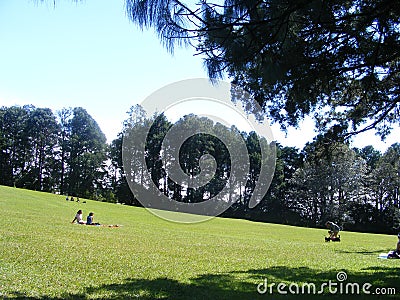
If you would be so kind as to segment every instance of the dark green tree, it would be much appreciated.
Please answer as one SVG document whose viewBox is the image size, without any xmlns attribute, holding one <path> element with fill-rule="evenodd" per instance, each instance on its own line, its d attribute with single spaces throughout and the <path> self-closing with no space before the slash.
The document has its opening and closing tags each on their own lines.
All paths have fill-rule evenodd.
<svg viewBox="0 0 400 300">
<path fill-rule="evenodd" d="M 366 162 L 345 144 L 341 143 L 330 144 L 328 149 L 317 140 L 308 145 L 305 150 L 306 155 L 304 165 L 295 172 L 291 181 L 293 189 L 288 190 L 286 198 L 291 208 L 300 213 L 304 219 L 309 221 L 312 226 L 320 225 L 330 219 L 336 220 L 342 224 L 349 221 L 347 212 L 349 206 L 353 203 L 360 203 L 366 193 L 364 186 L 364 182 L 367 171 Z"/>
<path fill-rule="evenodd" d="M 8 123 L 7 116 L 8 112 L 6 107 L 1 107 L 0 110 L 0 167 L 1 171 L 0 182 L 1 185 L 7 185 L 9 186 L 13 184 L 13 172 L 11 162 L 11 148 L 12 150 L 11 144 L 10 127 Z"/>
<path fill-rule="evenodd" d="M 248 178 L 243 195 L 243 209 L 245 212 L 249 210 L 249 204 L 250 198 L 259 180 L 259 176 L 260 174 L 262 161 L 261 152 L 260 139 L 258 135 L 254 132 L 250 132 L 249 134 L 246 134 L 246 144 L 248 152 L 250 167 Z"/>
<path fill-rule="evenodd" d="M 30 189 L 52 191 L 56 186 L 55 178 L 53 178 L 54 168 L 56 168 L 55 157 L 55 149 L 57 145 L 57 140 L 59 129 L 56 119 L 52 111 L 47 108 L 36 108 L 29 112 L 27 123 L 27 128 L 26 133 L 30 142 L 31 151 L 30 168 L 26 178 L 30 178 L 29 183 L 25 183 L 24 186 Z"/>
<path fill-rule="evenodd" d="M 292 203 L 286 202 L 287 198 L 287 193 L 295 188 L 291 179 L 298 169 L 300 169 L 303 165 L 303 155 L 298 148 L 290 147 L 284 147 L 278 144 L 276 154 L 276 164 L 273 179 L 266 195 L 261 203 L 255 208 L 260 212 L 258 217 L 262 220 L 270 222 L 297 225 L 301 225 L 305 223 L 297 212 L 291 207 Z"/>
<path fill-rule="evenodd" d="M 176 141 L 170 142 L 165 154 L 165 161 L 179 159 L 179 166 L 187 177 L 187 182 L 175 182 L 170 177 L 168 172 L 165 174 L 167 178 L 169 187 L 173 187 L 171 193 L 181 201 L 189 203 L 201 202 L 214 197 L 224 188 L 227 183 L 227 176 L 229 176 L 230 168 L 229 154 L 225 145 L 218 137 L 222 135 L 228 136 L 229 132 L 226 127 L 219 124 L 214 124 L 213 120 L 203 117 L 199 117 L 191 114 L 183 117 L 175 123 L 172 129 L 173 135 Z M 194 183 L 199 176 L 204 179 L 204 185 L 194 187 Z M 185 140 L 183 136 L 186 131 L 192 133 L 190 137 Z M 211 156 L 215 163 L 215 174 L 212 167 Z M 184 142 L 178 150 L 177 148 L 180 141 Z M 164 169 L 168 170 L 168 166 Z"/>
<path fill-rule="evenodd" d="M 348 213 L 353 222 L 348 225 L 348 229 L 370 232 L 385 233 L 393 233 L 398 231 L 400 226 L 400 221 L 399 198 L 398 194 L 399 188 L 399 166 L 400 148 L 398 144 L 393 144 L 383 155 L 371 146 L 368 146 L 360 150 L 356 149 L 357 154 L 364 159 L 368 166 L 368 173 L 364 180 L 364 189 L 366 192 L 364 196 L 360 198 L 358 202 L 353 202 L 348 208 Z"/>
<path fill-rule="evenodd" d="M 146 145 L 146 137 L 149 126 L 151 126 L 152 119 L 148 117 L 144 109 L 140 105 L 136 105 L 131 107 L 128 113 L 128 119 L 124 121 L 123 129 L 119 138 L 111 148 L 113 153 L 112 160 L 114 165 L 121 167 L 119 171 L 121 175 L 118 181 L 118 186 L 115 192 L 119 201 L 125 203 L 132 205 L 140 205 L 140 204 L 134 195 L 139 194 L 138 188 L 148 189 L 150 185 L 149 179 L 146 175 L 147 167 L 145 159 L 146 155 L 145 149 Z M 159 159 L 159 153 L 156 153 L 155 159 Z M 126 155 L 123 160 L 123 153 L 129 153 Z M 120 149 L 116 148 L 120 145 L 122 145 Z"/>
<path fill-rule="evenodd" d="M 126 0 L 127 13 L 132 21 L 142 27 L 152 27 L 170 51 L 176 45 L 189 44 L 205 57 L 205 63 L 211 78 L 227 75 L 237 84 L 247 89 L 273 119 L 280 122 L 282 127 L 295 125 L 306 115 L 314 116 L 320 131 L 333 130 L 337 134 L 358 133 L 375 127 L 383 137 L 389 132 L 393 124 L 398 124 L 399 116 L 400 26 L 400 6 L 397 1 L 377 0 L 362 0 L 340 1 L 311 0 L 289 1 L 285 0 L 249 1 L 234 0 L 218 1 L 201 1 L 193 3 L 178 1 Z"/>
<path fill-rule="evenodd" d="M 172 124 L 168 121 L 164 114 L 154 116 L 154 121 L 153 121 L 148 134 L 145 147 L 145 157 L 147 168 L 151 175 L 151 179 L 156 187 L 161 191 L 165 191 L 163 192 L 166 193 L 166 178 L 165 170 L 163 166 L 161 155 L 161 149 L 164 138 L 169 128 Z"/>
<path fill-rule="evenodd" d="M 123 134 L 121 132 L 116 139 L 111 142 L 109 149 L 108 157 L 110 160 L 111 164 L 109 168 L 109 177 L 110 187 L 116 198 L 118 202 L 127 204 L 132 205 L 139 206 L 140 204 L 134 197 L 128 185 L 124 171 L 122 159 Z"/>
<path fill-rule="evenodd" d="M 69 193 L 81 196 L 91 197 L 96 193 L 96 189 L 101 186 L 102 169 L 102 165 L 106 158 L 106 138 L 97 123 L 88 113 L 85 109 L 78 107 L 73 109 L 73 115 L 69 123 L 69 155 L 67 163 L 69 167 L 67 180 Z"/>
<path fill-rule="evenodd" d="M 70 147 L 69 143 L 70 139 L 70 123 L 73 113 L 72 108 L 64 108 L 57 112 L 58 123 L 59 125 L 59 139 L 58 143 L 59 147 L 57 155 L 57 171 L 54 175 L 54 177 L 58 178 L 59 186 L 60 193 L 63 194 L 68 191 L 66 177 L 69 171 L 69 167 L 67 163 L 69 159 L 70 151 Z"/>
<path fill-rule="evenodd" d="M 374 205 L 376 214 L 375 218 L 377 226 L 392 229 L 399 229 L 400 225 L 400 210 L 399 212 L 400 204 L 400 144 L 396 143 L 389 147 L 379 160 L 375 169 L 372 171 L 370 185 L 370 191 L 372 198 L 371 200 Z"/>
<path fill-rule="evenodd" d="M 380 160 L 381 156 L 383 155 L 371 145 L 367 146 L 363 147 L 365 148 L 359 149 L 354 149 L 355 152 L 361 157 L 365 160 L 370 170 L 371 171 L 375 169 L 379 160 Z"/>
<path fill-rule="evenodd" d="M 1 145 L 0 158 L 2 169 L 0 183 L 1 184 L 12 186 L 23 187 L 25 178 L 30 166 L 31 153 L 30 140 L 27 134 L 27 124 L 29 117 L 29 111 L 34 108 L 31 106 L 18 107 L 20 106 L 13 106 L 11 107 L 2 107 L 0 113 L 0 125 Z"/>
</svg>

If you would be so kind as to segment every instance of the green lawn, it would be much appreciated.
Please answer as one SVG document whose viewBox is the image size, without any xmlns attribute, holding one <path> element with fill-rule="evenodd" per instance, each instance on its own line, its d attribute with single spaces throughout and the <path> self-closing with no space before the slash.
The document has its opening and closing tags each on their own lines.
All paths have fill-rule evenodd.
<svg viewBox="0 0 400 300">
<path fill-rule="evenodd" d="M 336 294 L 325 288 L 324 293 L 313 297 L 309 295 L 293 295 L 288 286 L 294 291 L 296 285 L 301 288 L 304 283 L 314 283 L 318 290 L 321 285 L 330 281 L 337 283 L 336 274 L 341 271 L 347 272 L 347 279 L 341 284 L 356 283 L 360 286 L 365 283 L 373 284 L 367 291 L 374 292 L 376 288 L 396 288 L 399 297 L 400 291 L 399 275 L 400 261 L 377 259 L 378 254 L 393 249 L 397 241 L 395 236 L 342 232 L 342 243 L 326 243 L 322 240 L 327 230 L 321 230 L 219 218 L 196 224 L 179 224 L 166 221 L 156 217 L 145 209 L 85 200 L 86 204 L 67 201 L 61 196 L 0 186 L 0 297 L 26 299 L 253 299 L 306 299 L 315 298 L 355 299 L 355 295 L 337 290 Z M 85 218 L 90 211 L 95 212 L 95 220 L 104 224 L 123 224 L 120 228 L 74 225 L 70 223 L 78 209 L 83 209 Z M 257 285 L 266 279 L 269 284 L 285 283 L 287 295 L 280 295 L 274 285 L 272 292 L 261 295 L 257 294 Z M 360 299 L 375 298 L 371 295 L 361 295 Z"/>
</svg>

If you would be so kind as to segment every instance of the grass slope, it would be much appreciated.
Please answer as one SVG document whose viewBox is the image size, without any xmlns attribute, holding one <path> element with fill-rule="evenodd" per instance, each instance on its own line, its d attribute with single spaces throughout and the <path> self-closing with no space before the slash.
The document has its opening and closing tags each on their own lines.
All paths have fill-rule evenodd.
<svg viewBox="0 0 400 300">
<path fill-rule="evenodd" d="M 292 295 L 286 286 L 287 295 L 280 295 L 276 289 L 263 295 L 257 293 L 257 285 L 267 279 L 268 284 L 281 282 L 300 286 L 304 283 L 314 283 L 318 288 L 330 280 L 336 282 L 336 273 L 345 271 L 348 277 L 344 283 L 372 283 L 369 291 L 374 292 L 376 287 L 396 288 L 399 296 L 400 288 L 398 277 L 400 261 L 377 259 L 378 254 L 393 249 L 398 238 L 392 236 L 342 232 L 342 243 L 323 243 L 326 230 L 313 229 L 218 218 L 198 224 L 179 224 L 165 221 L 154 216 L 145 209 L 98 202 L 87 200 L 86 204 L 67 201 L 61 196 L 0 186 L 0 297 L 27 299 L 236 299 L 302 299 L 320 298 L 355 299 L 355 295 L 331 293 L 326 287 L 322 295 Z M 123 224 L 122 228 L 116 228 L 76 225 L 70 223 L 78 209 L 82 209 L 85 217 L 90 211 L 95 212 L 95 220 L 104 224 Z"/>
</svg>

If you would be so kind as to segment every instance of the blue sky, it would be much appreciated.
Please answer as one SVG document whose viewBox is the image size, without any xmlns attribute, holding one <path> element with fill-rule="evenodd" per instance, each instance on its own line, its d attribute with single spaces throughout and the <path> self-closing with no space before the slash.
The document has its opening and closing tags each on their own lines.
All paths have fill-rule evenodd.
<svg viewBox="0 0 400 300">
<path fill-rule="evenodd" d="M 173 55 L 167 52 L 151 29 L 142 31 L 125 16 L 124 0 L 85 0 L 75 4 L 72 0 L 57 0 L 54 8 L 52 0 L 0 0 L 0 106 L 32 104 L 38 107 L 49 107 L 55 111 L 64 107 L 84 107 L 99 124 L 109 141 L 115 138 L 120 131 L 122 122 L 127 117 L 126 113 L 132 105 L 139 103 L 154 91 L 170 83 L 188 78 L 207 77 L 201 58 L 194 55 L 194 50 L 190 48 L 177 48 Z M 284 145 L 301 147 L 314 136 L 311 121 L 307 120 L 299 130 L 290 129 L 287 139 L 279 130 L 277 125 L 273 126 L 273 133 L 277 140 Z M 371 133 L 357 137 L 353 145 L 360 147 L 370 144 L 383 151 L 392 143 L 397 140 L 395 134 L 388 138 L 387 143 L 383 143 Z"/>
<path fill-rule="evenodd" d="M 166 52 L 152 31 L 141 31 L 125 17 L 124 0 L 88 0 L 77 3 L 67 0 L 57 0 L 54 9 L 53 1 L 1 0 L 0 7 L 0 105 L 27 104 L 55 109 L 66 107 L 83 106 L 96 119 L 109 139 L 121 129 L 121 123 L 126 117 L 126 113 L 132 105 L 140 102 L 153 91 L 171 82 L 192 77 L 205 77 L 201 59 L 193 56 L 194 52 L 187 49 L 178 49 L 173 56 Z"/>
</svg>

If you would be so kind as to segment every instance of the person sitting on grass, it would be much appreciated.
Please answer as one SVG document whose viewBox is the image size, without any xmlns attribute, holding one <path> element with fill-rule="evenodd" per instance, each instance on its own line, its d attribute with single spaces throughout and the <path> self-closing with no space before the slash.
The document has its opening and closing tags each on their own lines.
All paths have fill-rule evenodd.
<svg viewBox="0 0 400 300">
<path fill-rule="evenodd" d="M 83 219 L 82 214 L 83 216 L 82 210 L 78 210 L 77 214 L 76 214 L 74 219 L 73 219 L 71 223 L 74 223 L 75 221 L 79 224 L 86 224 L 85 220 L 84 222 Z"/>
<path fill-rule="evenodd" d="M 398 233 L 398 240 L 397 245 L 395 250 L 389 252 L 387 257 L 390 258 L 400 259 L 400 233 Z"/>
<path fill-rule="evenodd" d="M 99 223 L 95 223 L 94 220 L 94 213 L 92 212 L 91 211 L 87 217 L 87 221 L 86 224 L 89 225 L 102 225 Z"/>
<path fill-rule="evenodd" d="M 338 238 L 338 235 L 340 231 L 340 226 L 330 221 L 327 221 L 325 225 L 329 229 L 328 233 L 329 233 L 331 241 L 332 240 L 334 240 Z"/>
</svg>

